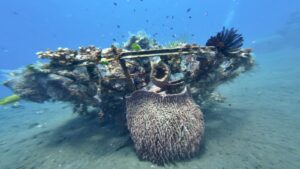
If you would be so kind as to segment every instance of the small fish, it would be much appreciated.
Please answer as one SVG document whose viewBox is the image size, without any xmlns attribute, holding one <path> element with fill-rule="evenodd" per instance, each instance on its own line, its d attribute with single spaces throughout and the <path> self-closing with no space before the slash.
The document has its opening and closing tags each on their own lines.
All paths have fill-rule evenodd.
<svg viewBox="0 0 300 169">
<path fill-rule="evenodd" d="M 170 17 L 173 19 L 176 17 L 172 16 Z"/>
<path fill-rule="evenodd" d="M 187 13 L 191 11 L 191 8 L 188 8 L 186 11 Z"/>
<path fill-rule="evenodd" d="M 168 17 L 170 16 L 166 16 L 166 19 L 170 18 Z"/>
<path fill-rule="evenodd" d="M 117 24 L 117 28 L 120 28 L 122 26 L 118 25 Z"/>
<path fill-rule="evenodd" d="M 175 28 L 171 27 L 170 26 L 170 30 L 173 30 Z"/>
<path fill-rule="evenodd" d="M 6 97 L 2 99 L 0 99 L 0 105 L 6 105 L 12 103 L 14 103 L 22 99 L 21 98 L 21 97 L 15 94 L 12 95 L 7 97 Z"/>
<path fill-rule="evenodd" d="M 111 39 L 115 42 L 117 41 L 116 38 Z"/>
<path fill-rule="evenodd" d="M 20 14 L 16 11 L 13 11 L 13 15 L 18 15 Z"/>
<path fill-rule="evenodd" d="M 113 2 L 113 5 L 115 6 L 119 5 L 115 2 Z"/>
<path fill-rule="evenodd" d="M 176 38 L 176 35 L 174 34 L 173 33 L 172 38 Z"/>
<path fill-rule="evenodd" d="M 192 19 L 192 16 L 190 16 L 187 18 Z"/>
</svg>

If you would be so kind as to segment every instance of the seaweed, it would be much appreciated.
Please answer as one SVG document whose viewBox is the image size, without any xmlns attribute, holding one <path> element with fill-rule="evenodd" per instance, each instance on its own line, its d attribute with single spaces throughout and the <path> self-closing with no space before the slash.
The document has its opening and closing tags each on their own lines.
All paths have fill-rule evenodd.
<svg viewBox="0 0 300 169">
<path fill-rule="evenodd" d="M 212 46 L 216 47 L 217 50 L 225 55 L 229 55 L 236 52 L 242 47 L 244 39 L 243 39 L 242 35 L 237 33 L 238 30 L 233 28 L 229 29 L 226 29 L 224 26 L 222 30 L 223 31 L 218 32 L 217 35 L 209 37 L 211 38 L 206 42 L 206 46 Z"/>
</svg>

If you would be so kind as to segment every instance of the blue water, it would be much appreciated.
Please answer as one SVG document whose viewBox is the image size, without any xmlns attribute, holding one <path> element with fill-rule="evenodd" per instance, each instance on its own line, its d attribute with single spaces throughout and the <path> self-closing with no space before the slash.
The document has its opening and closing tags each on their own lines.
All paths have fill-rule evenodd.
<svg viewBox="0 0 300 169">
<path fill-rule="evenodd" d="M 108 47 L 113 43 L 126 41 L 130 33 L 135 33 L 142 30 L 153 37 L 161 44 L 183 39 L 191 43 L 205 44 L 206 40 L 212 35 L 221 30 L 223 26 L 237 28 L 243 35 L 245 40 L 244 47 L 253 48 L 257 65 L 254 71 L 246 75 L 242 75 L 231 84 L 220 87 L 220 92 L 224 94 L 232 106 L 220 105 L 207 118 L 207 142 L 205 152 L 199 157 L 189 162 L 179 164 L 178 168 L 279 168 L 296 169 L 300 168 L 300 106 L 300 84 L 299 80 L 300 66 L 300 0 L 294 0 L 146 0 L 91 0 L 87 1 L 79 0 L 1 0 L 0 5 L 0 17 L 1 21 L 0 30 L 0 80 L 4 82 L 6 72 L 39 61 L 34 53 L 38 51 L 60 47 L 76 48 L 80 46 L 93 45 L 102 48 Z M 75 141 L 80 138 L 80 131 L 71 137 L 69 145 L 51 148 L 35 148 L 34 141 L 30 142 L 33 135 L 41 132 L 55 130 L 58 126 L 62 128 L 75 117 L 68 108 L 64 108 L 65 114 L 59 119 L 61 107 L 67 106 L 62 103 L 35 104 L 27 102 L 20 102 L 25 107 L 20 110 L 16 110 L 10 107 L 1 107 L 0 115 L 2 139 L 0 137 L 0 168 L 63 168 L 158 168 L 148 163 L 138 161 L 133 151 L 129 148 L 123 150 L 119 153 L 104 153 L 98 156 L 93 152 L 95 147 L 85 148 L 81 145 L 76 151 L 70 149 L 82 144 Z M 12 94 L 6 87 L 0 86 L 0 98 Z M 53 159 L 60 163 L 47 160 L 47 153 L 53 157 L 60 151 L 65 150 L 65 154 Z M 83 141 L 82 145 L 87 144 L 98 144 L 92 141 Z M 35 129 L 28 131 L 23 128 L 28 125 Z M 109 146 L 111 141 L 109 134 L 105 146 Z M 110 151 L 105 148 L 100 148 L 96 146 L 100 152 Z M 28 142 L 23 146 L 19 145 L 25 138 Z M 108 132 L 104 129 L 91 128 L 97 131 Z M 105 136 L 91 135 L 91 139 Z M 10 139 L 16 142 L 5 144 Z M 229 115 L 223 115 L 221 111 L 226 111 Z M 81 158 L 76 158 L 76 153 L 80 154 Z M 22 152 L 19 157 L 17 152 Z M 39 160 L 42 155 L 44 160 Z M 34 152 L 31 156 L 29 152 Z"/>
</svg>

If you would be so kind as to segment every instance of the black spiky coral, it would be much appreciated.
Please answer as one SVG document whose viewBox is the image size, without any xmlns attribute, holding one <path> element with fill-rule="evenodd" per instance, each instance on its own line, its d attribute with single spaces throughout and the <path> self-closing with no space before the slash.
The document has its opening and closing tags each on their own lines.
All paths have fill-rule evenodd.
<svg viewBox="0 0 300 169">
<path fill-rule="evenodd" d="M 226 29 L 224 26 L 222 30 L 223 31 L 218 32 L 217 35 L 213 36 L 212 35 L 205 45 L 210 46 L 215 46 L 219 52 L 223 53 L 225 55 L 229 55 L 236 52 L 242 47 L 244 39 L 243 39 L 242 35 L 237 33 L 238 31 L 238 30 L 233 28 L 229 29 Z"/>
</svg>

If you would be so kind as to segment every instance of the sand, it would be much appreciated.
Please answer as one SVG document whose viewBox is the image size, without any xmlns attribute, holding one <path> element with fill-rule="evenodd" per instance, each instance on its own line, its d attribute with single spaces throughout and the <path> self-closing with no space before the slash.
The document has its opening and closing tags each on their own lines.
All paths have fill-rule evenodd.
<svg viewBox="0 0 300 169">
<path fill-rule="evenodd" d="M 257 169 L 300 169 L 300 80 L 299 75 L 300 55 L 295 51 L 291 49 L 278 51 L 274 53 L 265 53 L 257 54 L 258 65 L 252 72 L 242 75 L 232 82 L 221 86 L 217 91 L 227 98 L 225 102 L 218 104 L 213 108 L 204 112 L 206 125 L 205 141 L 201 148 L 201 153 L 191 160 L 169 165 L 164 168 L 214 169 L 230 169 L 234 168 Z M 146 161 L 140 161 L 135 154 L 132 144 L 119 150 L 117 149 L 128 141 L 129 137 L 108 126 L 101 126 L 97 120 L 77 117 L 67 103 L 50 103 L 38 104 L 22 101 L 19 107 L 6 106 L 0 108 L 0 169 L 7 169 L 55 169 L 59 168 L 68 169 L 118 169 L 163 168 Z"/>
</svg>

